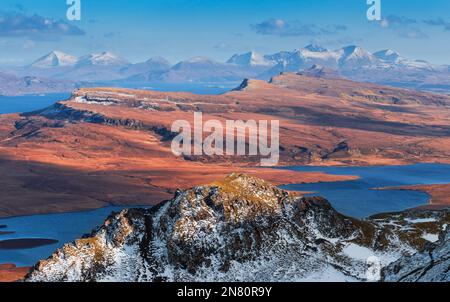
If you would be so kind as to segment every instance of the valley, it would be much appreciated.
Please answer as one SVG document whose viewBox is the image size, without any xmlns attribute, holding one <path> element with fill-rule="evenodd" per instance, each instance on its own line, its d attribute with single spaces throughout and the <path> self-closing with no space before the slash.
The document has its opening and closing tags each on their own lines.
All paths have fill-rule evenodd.
<svg viewBox="0 0 450 302">
<path fill-rule="evenodd" d="M 170 131 L 172 122 L 180 119 L 191 121 L 195 111 L 203 111 L 204 119 L 227 120 L 280 120 L 280 164 L 287 166 L 310 165 L 328 166 L 339 165 L 401 165 L 415 163 L 449 163 L 450 148 L 449 97 L 419 92 L 335 79 L 327 79 L 288 73 L 274 78 L 270 83 L 258 80 L 246 80 L 237 90 L 221 95 L 201 95 L 179 92 L 174 93 L 111 88 L 86 88 L 75 91 L 70 99 L 33 113 L 1 115 L 0 124 L 0 181 L 2 185 L 0 217 L 86 210 L 112 205 L 139 205 L 154 204 L 171 196 L 177 188 L 185 188 L 227 175 L 233 172 L 242 172 L 261 177 L 278 185 L 282 184 L 350 180 L 356 177 L 313 172 L 284 171 L 258 168 L 260 157 L 213 157 L 203 156 L 175 157 L 170 150 L 170 138 L 175 136 Z"/>
<path fill-rule="evenodd" d="M 329 71 L 322 69 L 319 74 L 284 73 L 267 82 L 259 80 L 246 80 L 237 88 L 224 94 L 216 95 L 109 88 L 85 88 L 74 91 L 69 99 L 59 101 L 46 108 L 27 113 L 2 115 L 0 121 L 0 182 L 2 186 L 0 209 L 0 217 L 22 216 L 25 221 L 44 218 L 49 212 L 67 217 L 79 214 L 85 216 L 89 210 L 110 212 L 110 206 L 137 207 L 156 204 L 169 199 L 180 190 L 223 178 L 233 172 L 250 174 L 297 191 L 315 192 L 314 195 L 326 195 L 338 210 L 362 218 L 370 214 L 388 211 L 398 211 L 420 206 L 421 211 L 402 214 L 417 217 L 442 214 L 426 211 L 443 208 L 448 186 L 429 184 L 410 186 L 427 181 L 446 182 L 438 169 L 447 169 L 446 164 L 437 169 L 436 162 L 449 163 L 450 148 L 449 97 L 440 95 L 324 77 Z M 280 164 L 292 168 L 280 169 L 259 168 L 259 156 L 175 156 L 170 149 L 171 138 L 178 134 L 170 131 L 172 122 L 181 119 L 190 121 L 198 111 L 203 112 L 203 120 L 280 120 Z M 390 167 L 396 171 L 404 169 L 405 185 L 399 189 L 401 178 L 396 177 L 397 182 L 368 182 L 368 190 L 392 185 L 397 193 L 387 192 L 388 199 L 398 193 L 399 201 L 408 200 L 409 204 L 392 202 L 376 209 L 372 208 L 377 202 L 371 199 L 368 208 L 346 197 L 342 200 L 352 203 L 350 208 L 342 207 L 335 187 L 356 186 L 369 175 L 357 170 L 359 166 L 372 166 L 376 169 L 386 169 L 386 175 L 393 175 Z M 25 259 L 41 259 L 56 249 L 90 231 L 75 228 L 70 238 L 51 235 L 47 237 L 62 240 L 58 243 L 46 241 L 50 245 L 19 252 L 16 261 L 22 268 L 32 263 Z M 24 276 L 28 269 L 5 266 L 2 271 L 2 281 Z M 19 222 L 2 235 L 27 239 Z M 361 280 L 362 275 L 341 274 L 333 270 L 333 275 L 346 280 Z M 92 221 L 83 225 L 91 228 L 103 221 L 105 214 L 92 217 Z M 330 194 L 317 189 L 325 182 L 329 183 Z M 325 277 L 319 274 L 305 277 L 298 276 L 300 281 Z M 414 190 L 431 194 L 431 205 L 426 205 L 429 196 Z M 424 241 L 420 241 L 415 250 L 420 251 Z M 427 164 L 421 168 L 413 165 L 418 162 Z M 10 225 L 14 221 L 2 220 L 2 224 Z M 46 230 L 32 236 L 45 236 Z M 424 174 L 423 180 L 411 176 Z M 383 194 L 374 192 L 379 201 Z M 427 233 L 423 233 L 424 238 L 432 238 Z M 360 194 L 350 193 L 356 199 Z M 429 176 L 436 171 L 436 178 Z M 298 170 L 291 166 L 302 166 Z M 3 262 L 11 262 L 10 257 Z"/>
</svg>

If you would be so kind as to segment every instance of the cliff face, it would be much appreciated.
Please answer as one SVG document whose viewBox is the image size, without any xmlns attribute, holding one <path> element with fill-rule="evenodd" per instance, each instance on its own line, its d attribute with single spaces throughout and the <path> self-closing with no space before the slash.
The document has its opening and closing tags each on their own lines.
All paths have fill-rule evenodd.
<svg viewBox="0 0 450 302">
<path fill-rule="evenodd" d="M 326 200 L 319 198 L 302 198 L 279 189 L 259 179 L 243 175 L 234 174 L 222 181 L 184 191 L 178 191 L 173 199 L 151 209 L 141 209 L 127 210 L 109 217 L 104 225 L 90 235 L 60 249 L 48 259 L 37 264 L 28 277 L 27 281 L 255 281 L 362 281 L 367 279 L 367 272 L 371 265 L 368 260 L 378 256 L 381 267 L 398 258 L 404 253 L 413 253 L 421 248 L 422 240 L 408 242 L 398 235 L 402 227 L 418 231 L 412 224 L 403 223 L 410 218 L 396 217 L 400 224 L 396 227 L 388 228 L 383 224 L 391 222 L 392 216 L 374 218 L 368 221 L 359 221 L 342 215 L 335 211 Z M 436 224 L 442 223 L 449 218 L 447 214 L 428 212 L 436 217 Z"/>
</svg>

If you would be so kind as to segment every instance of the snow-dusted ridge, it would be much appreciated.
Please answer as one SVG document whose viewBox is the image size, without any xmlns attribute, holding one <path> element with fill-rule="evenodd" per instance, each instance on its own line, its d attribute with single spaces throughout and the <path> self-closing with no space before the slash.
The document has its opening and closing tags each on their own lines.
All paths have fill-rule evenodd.
<svg viewBox="0 0 450 302">
<path fill-rule="evenodd" d="M 269 67 L 275 65 L 275 61 L 271 60 L 260 54 L 256 52 L 252 51 L 244 54 L 236 54 L 231 57 L 227 62 L 229 64 L 234 64 L 242 66 L 251 67 L 258 67 L 256 66 L 265 67 Z"/>
<path fill-rule="evenodd" d="M 450 282 L 450 227 L 447 231 L 439 236 L 431 236 L 427 233 L 427 239 L 436 244 L 431 244 L 423 251 L 410 256 L 404 257 L 391 264 L 383 270 L 383 280 L 389 282 Z"/>
<path fill-rule="evenodd" d="M 380 260 L 380 266 L 386 266 L 406 254 L 411 255 L 432 244 L 421 237 L 425 233 L 439 232 L 450 219 L 449 211 L 436 212 L 428 211 L 381 215 L 365 221 L 361 221 L 344 216 L 335 211 L 326 200 L 319 198 L 302 198 L 279 189 L 257 178 L 234 174 L 222 181 L 184 191 L 178 191 L 173 199 L 151 209 L 132 209 L 111 215 L 101 227 L 88 236 L 64 247 L 56 252 L 48 259 L 37 264 L 25 281 L 268 281 L 367 281 L 368 257 Z M 432 218 L 437 219 L 433 225 L 409 224 L 408 220 Z"/>
<path fill-rule="evenodd" d="M 52 51 L 52 52 L 40 58 L 34 62 L 30 65 L 31 67 L 40 68 L 46 68 L 65 67 L 69 67 L 74 66 L 78 63 L 78 58 L 74 56 L 58 51 Z"/>
<path fill-rule="evenodd" d="M 422 60 L 415 60 L 404 57 L 394 50 L 388 49 L 372 53 L 359 46 L 353 45 L 331 50 L 317 45 L 308 45 L 302 48 L 270 54 L 260 54 L 254 51 L 234 55 L 225 62 L 219 62 L 209 58 L 199 56 L 187 60 L 183 60 L 173 65 L 163 58 L 155 58 L 134 64 L 119 56 L 108 51 L 101 53 L 93 54 L 77 57 L 60 52 L 54 51 L 28 66 L 14 69 L 14 73 L 23 76 L 33 76 L 75 82 L 84 85 L 88 82 L 113 82 L 114 86 L 119 85 L 161 83 L 235 83 L 247 78 L 267 80 L 283 72 L 304 72 L 317 65 L 333 71 L 333 77 L 343 78 L 359 82 L 370 82 L 379 84 L 437 92 L 450 93 L 450 73 L 449 66 L 432 64 Z"/>
</svg>

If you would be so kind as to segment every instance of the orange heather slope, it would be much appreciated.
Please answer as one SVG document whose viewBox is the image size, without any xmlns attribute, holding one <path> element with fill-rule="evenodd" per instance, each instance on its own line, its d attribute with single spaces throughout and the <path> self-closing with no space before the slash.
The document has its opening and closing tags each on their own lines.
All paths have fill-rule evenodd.
<svg viewBox="0 0 450 302">
<path fill-rule="evenodd" d="M 30 268 L 26 267 L 23 267 L 19 268 L 12 264 L 0 264 L 0 282 L 14 282 L 19 281 L 25 278 L 26 275 L 30 272 Z"/>
<path fill-rule="evenodd" d="M 355 165 L 406 164 L 416 162 L 450 162 L 450 97 L 439 95 L 334 79 L 323 79 L 293 74 L 283 74 L 268 83 L 254 80 L 245 81 L 239 89 L 223 95 L 198 95 L 187 93 L 171 93 L 111 88 L 90 88 L 77 90 L 71 99 L 41 111 L 22 115 L 2 115 L 0 121 L 0 217 L 17 215 L 80 210 L 96 208 L 111 204 L 153 204 L 170 197 L 176 188 L 185 188 L 215 180 L 233 172 L 243 172 L 263 178 L 276 184 L 345 180 L 353 177 L 257 168 L 260 157 L 193 157 L 177 158 L 171 153 L 170 145 L 173 135 L 170 130 L 173 121 L 181 119 L 192 121 L 194 111 L 202 111 L 204 120 L 280 120 L 281 165 Z"/>
</svg>

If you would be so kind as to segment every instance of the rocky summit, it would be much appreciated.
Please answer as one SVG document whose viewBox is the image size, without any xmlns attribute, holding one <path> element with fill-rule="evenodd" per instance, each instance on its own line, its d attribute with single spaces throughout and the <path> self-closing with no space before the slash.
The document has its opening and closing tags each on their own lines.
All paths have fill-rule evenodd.
<svg viewBox="0 0 450 302">
<path fill-rule="evenodd" d="M 25 280 L 34 282 L 45 281 L 80 281 L 84 282 L 105 281 L 270 281 L 378 281 L 381 276 L 381 268 L 403 257 L 423 251 L 433 244 L 426 235 L 433 233 L 441 234 L 450 221 L 450 211 L 420 211 L 381 215 L 362 221 L 341 215 L 326 200 L 316 197 L 307 198 L 279 189 L 260 179 L 241 174 L 232 174 L 223 180 L 207 185 L 176 192 L 174 198 L 150 209 L 132 209 L 113 214 L 93 233 L 57 251 L 48 259 L 37 264 Z M 374 272 L 374 258 L 380 273 Z"/>
</svg>

